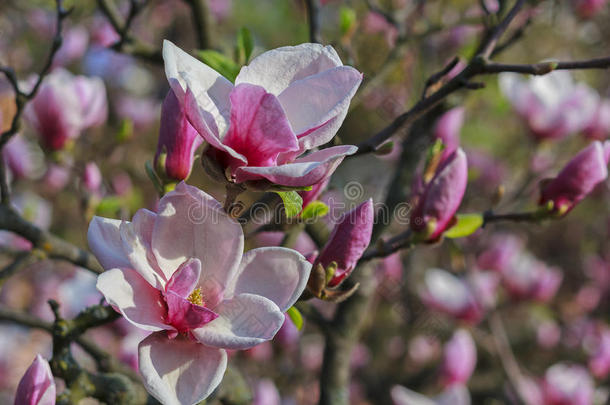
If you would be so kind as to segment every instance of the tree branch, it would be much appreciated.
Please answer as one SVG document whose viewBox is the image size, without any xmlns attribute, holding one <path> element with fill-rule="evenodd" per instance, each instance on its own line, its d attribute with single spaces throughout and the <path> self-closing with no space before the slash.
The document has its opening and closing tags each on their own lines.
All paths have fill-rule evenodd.
<svg viewBox="0 0 610 405">
<path fill-rule="evenodd" d="M 197 41 L 199 49 L 207 49 L 211 47 L 211 42 L 210 27 L 208 7 L 206 0 L 185 0 L 190 7 L 196 32 Z"/>
<path fill-rule="evenodd" d="M 315 43 L 321 43 L 319 17 L 319 7 L 318 0 L 305 0 L 305 5 L 306 5 L 308 21 L 309 31 L 309 38 L 310 42 Z"/>
</svg>

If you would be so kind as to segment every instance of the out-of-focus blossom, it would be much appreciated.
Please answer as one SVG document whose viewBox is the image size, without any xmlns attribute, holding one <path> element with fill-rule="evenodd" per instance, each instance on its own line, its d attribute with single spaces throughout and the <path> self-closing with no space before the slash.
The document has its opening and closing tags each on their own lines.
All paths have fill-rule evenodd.
<svg viewBox="0 0 610 405">
<path fill-rule="evenodd" d="M 515 258 L 515 256 L 521 253 L 524 248 L 524 241 L 520 238 L 511 234 L 499 233 L 492 236 L 491 240 L 487 249 L 480 254 L 477 259 L 477 266 L 483 270 L 492 270 L 502 272 L 506 270 L 511 264 Z"/>
<path fill-rule="evenodd" d="M 573 4 L 576 11 L 580 17 L 585 18 L 589 18 L 593 17 L 598 13 L 603 10 L 608 0 L 574 0 Z"/>
<path fill-rule="evenodd" d="M 439 341 L 435 336 L 418 335 L 409 340 L 408 352 L 411 359 L 418 364 L 425 364 L 429 362 L 433 359 L 439 356 L 441 345 Z"/>
<path fill-rule="evenodd" d="M 470 378 L 475 368 L 477 359 L 476 345 L 469 332 L 463 329 L 457 329 L 454 333 L 451 339 L 445 344 L 441 369 L 441 378 L 445 386 L 459 385 L 465 385 Z"/>
<path fill-rule="evenodd" d="M 433 178 L 426 186 L 420 197 L 411 217 L 411 229 L 427 241 L 436 241 L 453 223 L 455 214 L 461 203 L 466 187 L 468 174 L 466 154 L 459 148 L 439 165 Z"/>
<path fill-rule="evenodd" d="M 610 263 L 605 258 L 597 256 L 592 256 L 586 259 L 584 271 L 586 275 L 593 280 L 595 284 L 602 292 L 607 293 L 610 288 Z"/>
<path fill-rule="evenodd" d="M 102 176 L 101 172 L 99 168 L 95 162 L 88 162 L 85 166 L 84 172 L 82 177 L 83 185 L 88 192 L 95 193 L 99 193 L 100 189 L 102 185 Z"/>
<path fill-rule="evenodd" d="M 160 112 L 160 106 L 158 101 L 148 98 L 132 97 L 134 96 L 125 95 L 117 99 L 115 111 L 117 115 L 123 119 L 127 119 L 132 122 L 136 130 L 144 131 L 153 125 L 158 119 Z"/>
<path fill-rule="evenodd" d="M 607 139 L 610 135 L 610 99 L 603 99 L 600 100 L 593 116 L 590 121 L 584 129 L 584 135 L 590 139 L 603 140 Z"/>
<path fill-rule="evenodd" d="M 112 26 L 106 17 L 100 16 L 96 16 L 93 21 L 92 26 L 91 39 L 94 44 L 105 48 L 110 46 L 114 44 L 120 40 L 120 36 Z"/>
<path fill-rule="evenodd" d="M 313 266 L 322 265 L 325 269 L 333 262 L 337 263 L 337 267 L 327 286 L 334 287 L 340 284 L 351 272 L 369 244 L 371 240 L 374 217 L 373 203 L 370 198 L 349 212 L 343 215 L 334 228 L 327 243 L 316 260 Z"/>
<path fill-rule="evenodd" d="M 39 196 L 29 192 L 24 193 L 17 193 L 12 196 L 11 202 L 15 210 L 25 219 L 42 229 L 47 230 L 51 224 L 52 216 L 52 206 L 45 200 Z M 0 231 L 0 245 L 19 250 L 30 250 L 32 246 L 31 242 L 22 237 L 7 231 Z"/>
<path fill-rule="evenodd" d="M 160 129 L 156 154 L 155 155 L 155 166 L 158 173 L 162 178 L 174 181 L 186 180 L 189 176 L 193 165 L 195 151 L 202 143 L 203 139 L 189 123 L 185 112 L 171 88 L 166 97 L 162 107 Z"/>
<path fill-rule="evenodd" d="M 38 154 L 35 147 L 22 136 L 18 134 L 11 138 L 5 146 L 2 152 L 4 159 L 11 174 L 15 178 L 34 178 L 40 175 L 43 168 L 43 157 L 38 148 Z M 2 127 L 1 114 L 0 115 L 0 128 Z"/>
<path fill-rule="evenodd" d="M 591 405 L 593 401 L 594 389 L 593 381 L 585 368 L 579 365 L 564 363 L 559 363 L 552 366 L 546 371 L 542 384 L 544 405 Z"/>
<path fill-rule="evenodd" d="M 115 193 L 120 196 L 124 196 L 129 194 L 133 190 L 133 185 L 130 176 L 125 172 L 120 172 L 113 177 L 111 181 L 112 183 L 112 187 Z"/>
<path fill-rule="evenodd" d="M 403 275 L 403 264 L 400 252 L 396 252 L 380 260 L 377 268 L 377 272 L 380 277 L 394 283 L 402 281 Z"/>
<path fill-rule="evenodd" d="M 284 232 L 278 231 L 271 231 L 269 232 L 262 232 L 257 234 L 255 238 L 256 245 L 260 247 L 275 246 L 280 246 L 285 235 Z M 317 250 L 317 246 L 306 232 L 301 232 L 297 238 L 292 248 L 306 257 Z"/>
<path fill-rule="evenodd" d="M 470 393 L 464 385 L 454 385 L 448 388 L 441 394 L 434 398 L 430 398 L 408 389 L 402 386 L 396 385 L 391 390 L 390 394 L 394 405 L 471 405 Z"/>
<path fill-rule="evenodd" d="M 602 379 L 606 378 L 610 373 L 610 329 L 607 327 L 603 327 L 593 335 L 593 342 L 590 342 L 588 350 L 590 354 L 588 366 L 592 374 L 596 377 Z"/>
<path fill-rule="evenodd" d="M 602 290 L 596 285 L 588 284 L 584 284 L 577 292 L 574 300 L 578 308 L 578 310 L 587 313 L 595 309 L 599 305 L 602 294 Z"/>
<path fill-rule="evenodd" d="M 444 148 L 441 157 L 441 161 L 445 160 L 449 156 L 458 149 L 460 142 L 460 132 L 464 122 L 465 110 L 463 107 L 456 107 L 444 113 L 437 122 L 434 129 L 434 136 L 442 141 Z"/>
<path fill-rule="evenodd" d="M 468 275 L 467 279 L 472 289 L 482 306 L 486 308 L 491 308 L 495 306 L 497 289 L 500 282 L 500 275 L 491 272 L 475 271 Z"/>
<path fill-rule="evenodd" d="M 63 35 L 62 46 L 60 47 L 53 60 L 53 66 L 66 66 L 79 59 L 85 54 L 89 41 L 89 35 L 86 29 L 81 26 L 75 26 L 64 30 Z"/>
<path fill-rule="evenodd" d="M 300 333 L 296 326 L 289 317 L 288 315 L 285 315 L 285 320 L 282 326 L 275 336 L 274 341 L 279 343 L 285 347 L 289 347 L 295 343 L 299 340 Z"/>
<path fill-rule="evenodd" d="M 333 47 L 311 44 L 280 48 L 264 53 L 242 68 L 234 85 L 215 71 L 178 48 L 169 41 L 165 41 L 163 51 L 167 78 L 176 96 L 185 107 L 189 121 L 210 145 L 210 153 L 225 167 L 230 169 L 232 179 L 237 182 L 260 180 L 287 186 L 311 186 L 329 177 L 346 155 L 355 154 L 356 147 L 348 145 L 331 147 L 299 157 L 305 152 L 330 141 L 341 125 L 347 113 L 350 101 L 362 80 L 361 73 L 349 66 L 343 66 Z"/>
<path fill-rule="evenodd" d="M 63 189 L 67 185 L 70 180 L 71 176 L 70 169 L 64 166 L 52 163 L 48 165 L 47 169 L 42 179 L 42 183 L 44 184 L 45 188 L 52 192 L 57 192 Z"/>
<path fill-rule="evenodd" d="M 230 15 L 232 7 L 232 0 L 208 0 L 208 7 L 212 16 L 217 20 L 220 21 L 224 19 Z"/>
<path fill-rule="evenodd" d="M 537 326 L 536 335 L 538 345 L 544 348 L 549 349 L 555 347 L 559 342 L 561 335 L 561 330 L 555 321 L 547 320 L 542 322 Z"/>
<path fill-rule="evenodd" d="M 500 161 L 486 152 L 481 150 L 470 149 L 466 151 L 468 161 L 469 175 L 469 179 L 476 187 L 480 187 L 487 190 L 491 190 L 495 191 L 499 185 L 501 185 L 507 176 L 508 170 L 506 166 Z"/>
<path fill-rule="evenodd" d="M 581 151 L 565 166 L 557 176 L 542 186 L 539 204 L 544 206 L 549 204 L 553 205 L 549 208 L 558 215 L 565 215 L 590 193 L 592 192 L 596 185 L 605 180 L 608 174 L 607 166 L 610 158 L 610 141 L 603 142 L 596 141 Z"/>
<path fill-rule="evenodd" d="M 510 265 L 506 267 L 502 273 L 504 286 L 512 297 L 518 299 L 531 299 L 543 302 L 549 301 L 556 293 L 561 283 L 563 277 L 560 270 L 549 266 L 543 262 L 537 259 L 527 252 L 524 252 L 520 255 L 516 256 Z"/>
<path fill-rule="evenodd" d="M 107 107 L 105 86 L 102 80 L 98 78 L 90 78 L 82 76 L 75 76 L 63 69 L 56 69 L 45 78 L 36 96 L 27 106 L 25 116 L 39 134 L 45 147 L 51 150 L 58 150 L 64 148 L 67 142 L 78 137 L 84 129 L 101 124 L 107 119 Z"/>
<path fill-rule="evenodd" d="M 371 353 L 367 346 L 359 342 L 354 348 L 350 359 L 350 367 L 353 369 L 361 368 L 367 365 L 371 359 Z"/>
<path fill-rule="evenodd" d="M 48 362 L 38 354 L 31 365 L 27 370 L 19 383 L 15 397 L 15 405 L 55 405 L 56 388 L 52 373 Z"/>
<path fill-rule="evenodd" d="M 369 11 L 364 18 L 363 23 L 363 27 L 365 32 L 369 34 L 376 34 L 378 33 L 383 34 L 386 41 L 389 47 L 392 48 L 396 43 L 399 33 L 396 27 L 392 24 L 382 15 L 374 11 Z"/>
<path fill-rule="evenodd" d="M 463 280 L 442 269 L 433 268 L 426 271 L 424 277 L 424 283 L 420 292 L 421 299 L 431 308 L 447 314 L 456 318 L 475 323 L 481 319 L 483 314 L 481 306 L 473 292 L 472 287 Z"/>
<path fill-rule="evenodd" d="M 244 241 L 242 227 L 226 214 L 219 203 L 201 190 L 181 182 L 160 200 L 157 214 L 141 208 L 130 222 L 95 217 L 89 226 L 88 239 L 90 247 L 106 271 L 98 277 L 97 287 L 111 305 L 133 324 L 153 333 L 139 344 L 139 369 L 144 377 L 145 387 L 154 397 L 167 404 L 196 403 L 209 395 L 221 381 L 227 362 L 226 349 L 248 349 L 273 338 L 285 320 L 284 312 L 299 298 L 307 282 L 311 266 L 302 255 L 291 249 L 275 247 L 253 249 L 243 254 Z"/>
<path fill-rule="evenodd" d="M 524 119 L 533 135 L 538 139 L 558 139 L 583 130 L 591 120 L 596 111 L 598 96 L 590 88 L 583 84 L 574 82 L 570 74 L 565 71 L 554 71 L 548 74 L 524 79 L 523 75 L 512 73 L 500 73 L 499 78 L 500 88 L 520 116 Z"/>
<path fill-rule="evenodd" d="M 281 398 L 276 386 L 270 379 L 264 379 L 257 382 L 254 388 L 253 392 L 254 396 L 253 400 L 252 405 L 281 405 Z"/>
</svg>

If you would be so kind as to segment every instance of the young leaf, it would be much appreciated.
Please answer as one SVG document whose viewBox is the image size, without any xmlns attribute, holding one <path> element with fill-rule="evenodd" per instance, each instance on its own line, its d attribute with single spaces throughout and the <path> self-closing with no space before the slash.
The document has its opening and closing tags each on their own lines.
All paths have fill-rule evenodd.
<svg viewBox="0 0 610 405">
<path fill-rule="evenodd" d="M 238 33 L 237 42 L 237 48 L 239 57 L 239 61 L 245 64 L 248 62 L 254 47 L 253 39 L 251 33 L 248 28 L 242 27 Z"/>
<path fill-rule="evenodd" d="M 240 70 L 240 66 L 232 60 L 226 56 L 216 51 L 212 50 L 202 50 L 197 53 L 200 60 L 215 70 L 223 76 L 232 82 L 234 82 L 236 77 Z"/>
<path fill-rule="evenodd" d="M 457 221 L 455 225 L 448 229 L 444 234 L 445 237 L 452 238 L 457 238 L 469 236 L 473 233 L 483 225 L 483 216 L 480 214 L 457 214 L 456 217 Z"/>
<path fill-rule="evenodd" d="M 301 330 L 303 326 L 303 319 L 301 314 L 297 308 L 293 306 L 287 310 L 287 314 L 298 330 Z"/>
<path fill-rule="evenodd" d="M 355 12 L 353 8 L 345 6 L 342 6 L 340 10 L 339 20 L 339 24 L 340 30 L 342 35 L 346 35 L 352 30 L 355 25 L 357 17 Z"/>
<path fill-rule="evenodd" d="M 294 217 L 300 213 L 302 209 L 302 205 L 303 201 L 301 196 L 295 191 L 290 191 L 286 192 L 276 192 L 282 198 L 287 218 L 290 218 Z"/>
<path fill-rule="evenodd" d="M 320 201 L 313 201 L 307 205 L 304 209 L 301 215 L 302 220 L 305 220 L 319 218 L 324 216 L 328 213 L 329 207 L 324 203 Z"/>
</svg>

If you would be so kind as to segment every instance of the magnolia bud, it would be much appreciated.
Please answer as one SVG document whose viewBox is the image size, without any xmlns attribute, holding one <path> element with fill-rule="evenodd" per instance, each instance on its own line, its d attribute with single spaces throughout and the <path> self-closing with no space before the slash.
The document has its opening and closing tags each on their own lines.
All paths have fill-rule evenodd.
<svg viewBox="0 0 610 405">
<path fill-rule="evenodd" d="M 337 267 L 327 285 L 331 287 L 337 286 L 343 279 L 349 275 L 369 244 L 371 238 L 374 218 L 373 203 L 370 198 L 351 211 L 343 215 L 333 230 L 327 243 L 318 257 L 314 266 L 321 264 L 326 270 L 333 261 Z"/>
<path fill-rule="evenodd" d="M 83 185 L 88 192 L 95 193 L 99 191 L 102 184 L 102 175 L 98 166 L 93 162 L 88 162 L 85 167 L 82 180 L 83 180 Z"/>
<path fill-rule="evenodd" d="M 184 180 L 189 177 L 193 163 L 194 153 L 197 148 L 204 140 L 190 124 L 187 119 L 185 111 L 181 106 L 179 100 L 171 89 L 167 95 L 163 103 L 161 115 L 160 131 L 157 149 L 155 157 L 155 166 L 158 172 L 163 178 L 178 181 Z"/>
<path fill-rule="evenodd" d="M 546 371 L 542 386 L 544 405 L 589 405 L 593 403 L 594 387 L 592 379 L 585 368 L 579 365 L 564 363 L 560 363 L 552 366 Z"/>
<path fill-rule="evenodd" d="M 428 241 L 435 241 L 451 226 L 456 212 L 460 205 L 466 188 L 467 180 L 467 157 L 459 147 L 455 152 L 448 157 L 437 169 L 433 179 L 426 186 L 411 217 L 411 229 Z"/>
<path fill-rule="evenodd" d="M 48 362 L 39 355 L 37 355 L 33 362 L 26 371 L 19 383 L 15 397 L 14 405 L 54 405 L 56 397 L 56 388 L 52 373 Z"/>
<path fill-rule="evenodd" d="M 603 142 L 595 141 L 586 148 L 580 151 L 561 171 L 556 177 L 542 186 L 539 205 L 549 207 L 556 215 L 566 215 L 579 202 L 592 192 L 596 185 L 606 179 L 608 174 L 607 166 L 610 155 L 610 142 Z"/>
<path fill-rule="evenodd" d="M 460 139 L 460 133 L 464 120 L 464 107 L 456 107 L 443 114 L 439 119 L 435 127 L 434 132 L 435 138 L 440 139 L 445 147 L 443 150 L 441 160 L 445 159 L 449 156 L 459 147 Z"/>
<path fill-rule="evenodd" d="M 443 383 L 448 386 L 458 384 L 465 384 L 470 378 L 476 366 L 477 357 L 476 346 L 469 332 L 463 329 L 458 329 L 453 335 L 451 339 L 445 344 L 441 369 L 441 374 Z"/>
</svg>

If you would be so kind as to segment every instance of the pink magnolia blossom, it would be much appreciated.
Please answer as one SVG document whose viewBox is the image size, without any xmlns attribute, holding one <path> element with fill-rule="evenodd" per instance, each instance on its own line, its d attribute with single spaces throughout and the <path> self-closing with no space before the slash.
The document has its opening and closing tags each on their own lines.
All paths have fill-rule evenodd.
<svg viewBox="0 0 610 405">
<path fill-rule="evenodd" d="M 400 385 L 396 385 L 391 390 L 390 394 L 394 405 L 471 405 L 471 399 L 468 389 L 462 385 L 454 385 L 448 388 L 439 395 L 433 398 L 430 398 L 420 394 Z"/>
<path fill-rule="evenodd" d="M 272 380 L 264 379 L 257 382 L 254 389 L 254 396 L 253 400 L 252 405 L 281 405 L 281 398 L 278 390 Z"/>
<path fill-rule="evenodd" d="M 360 258 L 369 244 L 371 239 L 374 219 L 373 201 L 369 199 L 341 217 L 334 228 L 327 243 L 315 261 L 314 266 L 320 264 L 325 268 L 333 262 L 337 263 L 337 269 L 328 284 L 331 287 L 339 285 L 352 271 Z"/>
<path fill-rule="evenodd" d="M 95 162 L 88 162 L 85 166 L 84 172 L 82 177 L 83 185 L 88 192 L 94 193 L 98 193 L 102 185 L 102 176 L 101 172 L 99 168 Z"/>
<path fill-rule="evenodd" d="M 529 252 L 523 252 L 522 254 L 515 256 L 514 260 L 502 272 L 503 284 L 510 296 L 516 299 L 531 299 L 542 302 L 547 302 L 555 295 L 561 283 L 563 276 L 559 269 L 551 267 L 534 257 Z"/>
<path fill-rule="evenodd" d="M 39 176 L 43 168 L 43 158 L 41 153 L 37 153 L 35 146 L 30 144 L 23 136 L 17 134 L 11 138 L 2 150 L 2 154 L 4 158 L 11 175 L 15 178 L 33 178 Z M 0 115 L 0 128 L 2 128 L 1 113 Z"/>
<path fill-rule="evenodd" d="M 457 329 L 454 333 L 450 340 L 445 344 L 441 369 L 441 378 L 445 386 L 457 385 L 464 385 L 467 383 L 475 369 L 477 358 L 476 346 L 472 337 L 469 332 L 463 329 Z"/>
<path fill-rule="evenodd" d="M 363 23 L 363 27 L 365 32 L 369 34 L 376 34 L 378 33 L 383 35 L 389 47 L 391 48 L 395 45 L 399 35 L 398 29 L 394 25 L 387 21 L 385 17 L 379 13 L 374 11 L 369 11 L 364 18 Z"/>
<path fill-rule="evenodd" d="M 449 156 L 456 151 L 460 143 L 460 132 L 464 122 L 465 109 L 462 107 L 456 107 L 444 113 L 437 122 L 434 129 L 434 136 L 442 141 L 445 148 L 443 150 L 441 160 L 445 160 Z"/>
<path fill-rule="evenodd" d="M 227 362 L 226 349 L 247 349 L 273 338 L 284 322 L 284 313 L 298 298 L 305 288 L 311 267 L 304 257 L 294 250 L 278 247 L 252 249 L 243 255 L 244 239 L 241 226 L 224 212 L 220 204 L 206 193 L 182 182 L 160 200 L 157 213 L 142 209 L 137 212 L 131 222 L 95 217 L 89 226 L 88 237 L 90 247 L 106 271 L 98 277 L 97 287 L 111 305 L 133 324 L 153 333 L 141 342 L 139 348 L 139 367 L 146 389 L 164 404 L 193 404 L 208 396 L 221 381 Z"/>
<path fill-rule="evenodd" d="M 595 334 L 595 335 L 589 351 L 590 355 L 588 363 L 588 366 L 592 374 L 596 377 L 602 379 L 606 378 L 610 373 L 610 328 L 604 327 Z"/>
<path fill-rule="evenodd" d="M 453 225 L 454 216 L 461 203 L 467 185 L 467 160 L 463 150 L 459 148 L 439 165 L 433 178 L 426 186 L 411 216 L 411 229 L 429 241 L 434 241 L 441 237 L 442 233 Z"/>
<path fill-rule="evenodd" d="M 155 166 L 158 172 L 161 176 L 174 181 L 186 180 L 189 176 L 191 171 L 194 159 L 194 152 L 201 144 L 203 140 L 187 120 L 186 114 L 174 92 L 170 89 L 164 101 L 161 112 L 161 119 L 159 137 L 155 159 Z"/>
<path fill-rule="evenodd" d="M 481 304 L 474 293 L 473 288 L 465 281 L 442 269 L 433 268 L 426 271 L 424 277 L 424 285 L 420 291 L 420 295 L 424 303 L 433 309 L 440 311 L 458 319 L 464 320 L 468 322 L 476 323 L 482 318 L 483 312 Z"/>
<path fill-rule="evenodd" d="M 576 11 L 580 17 L 585 18 L 589 18 L 593 17 L 602 10 L 606 6 L 607 0 L 574 0 L 574 6 Z"/>
<path fill-rule="evenodd" d="M 591 405 L 593 402 L 594 388 L 593 381 L 585 368 L 579 365 L 564 363 L 559 363 L 552 366 L 546 371 L 542 384 L 543 405 Z"/>
<path fill-rule="evenodd" d="M 483 270 L 493 270 L 501 273 L 506 270 L 512 263 L 516 256 L 522 252 L 524 248 L 524 241 L 520 238 L 511 234 L 498 233 L 498 234 L 493 235 L 487 249 L 480 254 L 477 259 L 477 266 Z"/>
<path fill-rule="evenodd" d="M 77 138 L 84 129 L 99 125 L 107 119 L 107 106 L 105 86 L 102 80 L 98 78 L 90 78 L 82 76 L 75 76 L 63 69 L 56 69 L 46 77 L 36 96 L 26 108 L 26 117 L 39 134 L 45 147 L 51 150 L 58 150 L 64 148 L 69 140 Z"/>
<path fill-rule="evenodd" d="M 319 198 L 326 188 L 331 178 L 326 179 L 317 183 L 312 186 L 311 190 L 307 191 L 298 191 L 299 195 L 302 197 L 303 201 L 302 206 L 304 210 L 310 202 L 314 201 L 319 199 Z"/>
<path fill-rule="evenodd" d="M 594 114 L 584 130 L 584 135 L 590 139 L 605 140 L 610 136 L 610 99 L 602 99 L 598 104 Z"/>
<path fill-rule="evenodd" d="M 330 141 L 339 128 L 347 113 L 350 101 L 362 80 L 362 74 L 351 67 L 343 65 L 333 48 L 315 44 L 304 44 L 293 47 L 285 47 L 263 53 L 241 69 L 234 85 L 215 71 L 178 48 L 169 41 L 165 41 L 163 51 L 167 78 L 176 96 L 185 108 L 190 122 L 211 147 L 210 153 L 222 164 L 230 169 L 232 179 L 236 182 L 263 180 L 286 186 L 311 186 L 329 177 L 345 156 L 355 153 L 356 147 L 348 145 L 332 147 L 300 155 Z"/>
<path fill-rule="evenodd" d="M 610 141 L 603 142 L 595 141 L 586 148 L 580 151 L 561 171 L 557 176 L 542 187 L 539 205 L 545 205 L 552 203 L 552 211 L 560 215 L 564 215 L 572 209 L 594 189 L 596 185 L 605 180 L 608 175 L 607 165 L 610 158 Z"/>
<path fill-rule="evenodd" d="M 583 130 L 590 121 L 596 110 L 598 96 L 587 85 L 574 83 L 570 74 L 565 71 L 555 71 L 542 76 L 534 76 L 527 80 L 521 75 L 513 73 L 503 73 L 499 75 L 500 88 L 518 113 L 525 121 L 533 135 L 538 139 L 558 139 Z"/>
<path fill-rule="evenodd" d="M 56 388 L 52 373 L 48 362 L 38 354 L 23 376 L 19 383 L 15 397 L 14 405 L 54 405 L 56 397 Z"/>
</svg>

